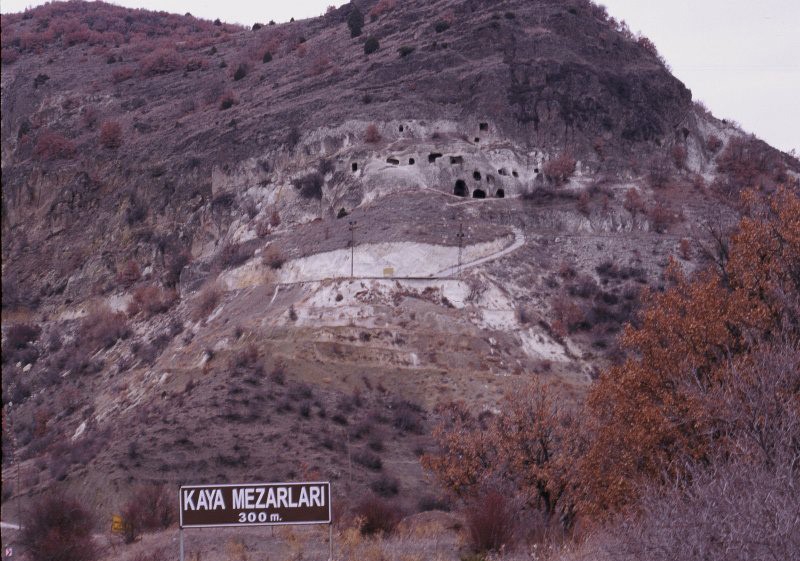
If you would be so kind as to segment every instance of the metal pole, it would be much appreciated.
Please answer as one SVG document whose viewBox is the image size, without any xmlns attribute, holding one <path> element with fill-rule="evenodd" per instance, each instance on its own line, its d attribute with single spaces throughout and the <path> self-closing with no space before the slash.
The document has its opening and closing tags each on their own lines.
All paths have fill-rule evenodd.
<svg viewBox="0 0 800 561">
<path fill-rule="evenodd" d="M 357 221 L 349 221 L 349 229 L 351 233 L 351 276 L 350 274 L 351 279 L 354 278 L 354 233 L 357 225 Z"/>
<path fill-rule="evenodd" d="M 329 523 L 329 561 L 333 561 L 333 550 L 332 539 L 333 535 L 332 528 L 332 523 L 333 522 Z"/>
<path fill-rule="evenodd" d="M 457 271 L 459 276 L 461 275 L 462 264 L 463 242 L 464 237 L 463 228 L 463 223 L 460 223 L 459 228 L 459 232 L 457 236 L 459 244 L 458 257 L 458 267 Z"/>
<path fill-rule="evenodd" d="M 184 561 L 184 540 L 183 529 L 182 527 L 179 531 L 180 539 L 180 561 Z"/>
</svg>

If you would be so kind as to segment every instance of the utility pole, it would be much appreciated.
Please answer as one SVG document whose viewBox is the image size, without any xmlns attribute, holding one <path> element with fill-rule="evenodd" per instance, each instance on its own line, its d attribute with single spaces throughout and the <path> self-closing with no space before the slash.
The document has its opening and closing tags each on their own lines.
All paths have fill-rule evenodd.
<svg viewBox="0 0 800 561">
<path fill-rule="evenodd" d="M 354 239 L 355 232 L 357 225 L 357 221 L 351 220 L 349 223 L 349 228 L 351 235 L 351 274 L 350 276 L 352 280 L 354 277 L 354 251 L 355 243 Z"/>
<path fill-rule="evenodd" d="M 460 223 L 459 227 L 459 231 L 457 235 L 459 248 L 458 251 L 458 269 L 457 269 L 459 278 L 461 276 L 463 247 L 463 242 L 465 235 L 463 232 L 463 223 Z"/>
</svg>

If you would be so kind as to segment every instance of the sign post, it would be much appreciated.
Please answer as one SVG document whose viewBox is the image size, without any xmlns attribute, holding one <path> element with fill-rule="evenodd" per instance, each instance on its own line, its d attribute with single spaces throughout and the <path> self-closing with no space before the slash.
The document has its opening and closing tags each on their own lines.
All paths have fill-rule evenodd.
<svg viewBox="0 0 800 561">
<path fill-rule="evenodd" d="M 180 560 L 184 561 L 184 529 L 193 528 L 261 526 L 329 524 L 329 552 L 332 560 L 332 524 L 330 482 L 300 482 L 296 483 L 264 483 L 242 484 L 200 485 L 182 486 L 179 491 Z"/>
</svg>

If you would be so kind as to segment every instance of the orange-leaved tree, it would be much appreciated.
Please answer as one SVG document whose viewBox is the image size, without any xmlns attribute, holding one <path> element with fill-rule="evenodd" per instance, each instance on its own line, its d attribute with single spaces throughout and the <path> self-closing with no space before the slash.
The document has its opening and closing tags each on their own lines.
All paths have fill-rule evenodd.
<svg viewBox="0 0 800 561">
<path fill-rule="evenodd" d="M 780 188 L 767 200 L 754 194 L 746 196 L 747 212 L 731 241 L 730 256 L 721 271 L 706 271 L 693 280 L 687 279 L 674 263 L 668 270 L 673 285 L 663 293 L 646 295 L 640 326 L 627 328 L 621 341 L 630 354 L 624 362 L 607 370 L 590 393 L 587 403 L 591 443 L 581 462 L 580 482 L 585 512 L 597 515 L 616 511 L 636 500 L 640 483 L 678 476 L 686 463 L 703 462 L 726 446 L 725 424 L 715 403 L 719 388 L 733 384 L 731 365 L 763 344 L 780 337 L 797 344 L 800 326 L 800 197 L 788 188 Z"/>
<path fill-rule="evenodd" d="M 434 432 L 441 452 L 424 456 L 422 462 L 447 490 L 462 498 L 470 498 L 480 494 L 482 487 L 497 485 L 503 487 L 511 486 L 518 490 L 515 494 L 543 513 L 548 520 L 557 520 L 568 529 L 575 520 L 575 481 L 574 458 L 578 455 L 581 441 L 575 415 L 556 398 L 552 389 L 538 381 L 507 397 L 498 415 L 475 418 L 463 404 L 450 405 L 443 410 L 446 421 Z"/>
</svg>

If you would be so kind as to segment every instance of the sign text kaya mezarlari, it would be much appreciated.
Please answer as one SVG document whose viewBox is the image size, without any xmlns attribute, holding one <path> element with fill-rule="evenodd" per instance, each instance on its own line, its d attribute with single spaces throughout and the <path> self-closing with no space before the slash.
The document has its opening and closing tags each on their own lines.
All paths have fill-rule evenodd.
<svg viewBox="0 0 800 561">
<path fill-rule="evenodd" d="M 330 482 L 296 483 L 242 484 L 183 486 L 179 490 L 180 513 L 180 528 L 265 525 L 316 524 L 331 523 Z"/>
</svg>

